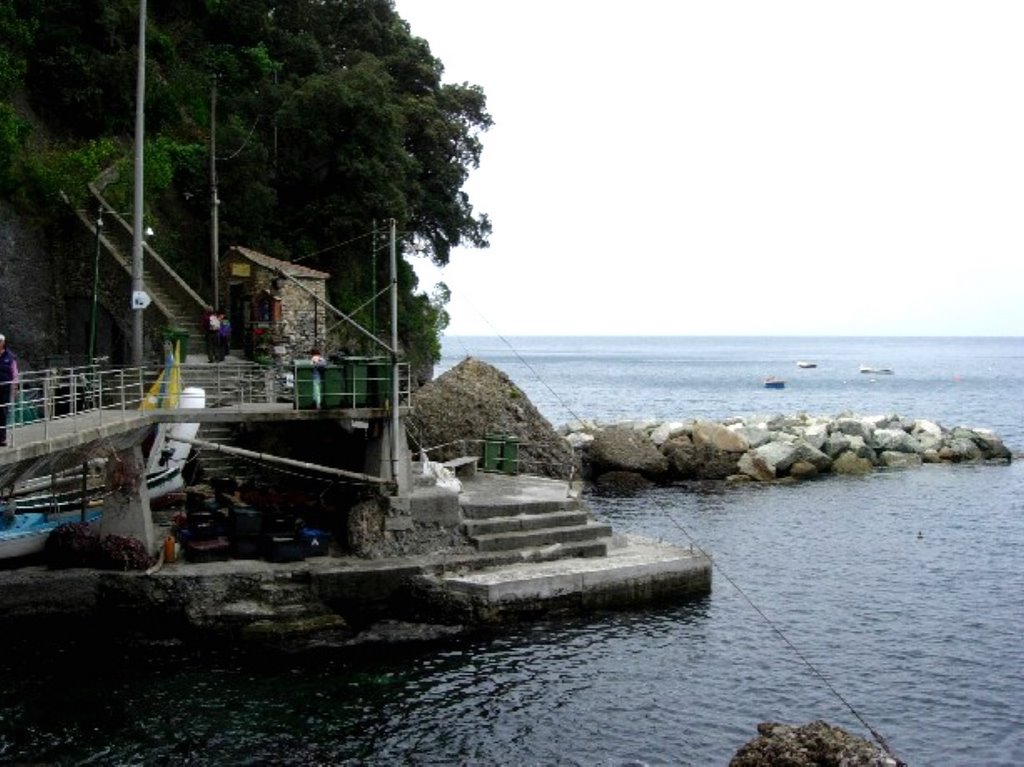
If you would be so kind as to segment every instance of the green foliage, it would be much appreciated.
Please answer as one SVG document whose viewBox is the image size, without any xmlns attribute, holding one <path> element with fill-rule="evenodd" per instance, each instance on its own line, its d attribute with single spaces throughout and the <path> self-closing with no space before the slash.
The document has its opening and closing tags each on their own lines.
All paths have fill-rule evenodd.
<svg viewBox="0 0 1024 767">
<path fill-rule="evenodd" d="M 400 229 L 426 245 L 426 255 L 442 266 L 457 246 L 486 247 L 492 223 L 474 209 L 462 188 L 482 153 L 481 134 L 492 125 L 483 91 L 478 86 L 442 84 L 443 67 L 424 40 L 412 36 L 390 0 L 205 0 L 199 3 L 160 3 L 150 8 L 147 29 L 145 191 L 147 220 L 161 219 L 161 253 L 186 274 L 206 274 L 210 188 L 208 145 L 215 135 L 221 243 L 240 244 L 332 273 L 332 303 L 383 329 L 386 312 L 373 317 L 373 287 L 386 285 L 386 259 L 369 259 L 366 237 L 374 221 L 398 220 Z M 130 203 L 131 151 L 115 148 L 134 134 L 138 5 L 130 0 L 0 0 L 0 97 L 20 87 L 56 142 L 24 151 L 26 133 L 16 114 L 0 109 L 0 188 L 18 199 L 52 202 L 61 189 L 78 205 L 85 183 L 113 162 L 121 165 L 121 185 L 107 190 L 121 211 Z M 400 279 L 403 341 L 411 356 L 438 357 L 439 333 L 447 322 L 445 290 L 430 297 L 421 293 L 403 256 Z M 212 124 L 211 90 L 216 87 L 216 124 Z"/>
<path fill-rule="evenodd" d="M 67 196 L 73 206 L 82 206 L 87 195 L 87 184 L 93 179 L 121 153 L 114 140 L 105 138 L 86 142 L 76 146 L 58 146 L 22 153 L 17 171 L 21 185 L 21 193 L 43 205 L 56 207 L 61 203 L 62 193 Z"/>
</svg>

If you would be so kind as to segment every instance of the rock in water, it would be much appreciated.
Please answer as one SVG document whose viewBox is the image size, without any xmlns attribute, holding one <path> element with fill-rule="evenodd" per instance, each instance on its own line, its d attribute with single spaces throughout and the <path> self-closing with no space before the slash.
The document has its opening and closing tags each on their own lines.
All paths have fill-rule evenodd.
<svg viewBox="0 0 1024 767">
<path fill-rule="evenodd" d="M 730 767 L 773 767 L 780 764 L 789 767 L 819 767 L 823 765 L 834 765 L 844 767 L 896 767 L 898 762 L 887 755 L 881 747 L 867 740 L 850 734 L 823 721 L 817 721 L 802 726 L 798 726 L 769 722 L 758 724 L 759 736 L 742 747 L 730 762 Z"/>
<path fill-rule="evenodd" d="M 475 358 L 468 358 L 411 394 L 412 412 L 407 421 L 411 449 L 416 456 L 421 449 L 429 449 L 429 460 L 441 462 L 465 455 L 483 455 L 483 442 L 486 434 L 497 433 L 513 435 L 518 439 L 520 472 L 566 479 L 575 463 L 572 449 L 505 373 Z"/>
</svg>

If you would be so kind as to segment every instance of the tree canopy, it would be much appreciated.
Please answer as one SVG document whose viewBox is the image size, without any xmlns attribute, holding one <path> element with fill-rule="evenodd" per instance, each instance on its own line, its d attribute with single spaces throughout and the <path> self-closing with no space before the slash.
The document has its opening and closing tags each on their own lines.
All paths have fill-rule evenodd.
<svg viewBox="0 0 1024 767">
<path fill-rule="evenodd" d="M 369 326 L 387 317 L 370 317 L 374 287 L 386 285 L 387 260 L 382 239 L 370 236 L 394 217 L 404 244 L 416 243 L 418 252 L 443 266 L 456 246 L 487 247 L 491 226 L 487 215 L 475 212 L 462 186 L 482 156 L 481 134 L 492 125 L 483 91 L 478 85 L 442 83 L 443 67 L 425 40 L 414 37 L 389 0 L 185 0 L 173 3 L 150 3 L 147 29 L 146 196 L 149 218 L 169 218 L 174 235 L 161 240 L 161 252 L 203 288 L 208 260 L 210 185 L 208 149 L 211 132 L 216 136 L 221 246 L 240 244 L 332 273 L 331 301 Z M 139 8 L 136 0 L 0 0 L 0 192 L 20 202 L 44 207 L 58 187 L 67 194 L 83 193 L 85 180 L 111 164 L 129 167 L 133 130 Z M 402 336 L 410 356 L 425 361 L 437 359 L 447 290 L 428 296 L 418 291 L 414 271 L 404 258 L 400 272 Z M 46 127 L 45 143 L 18 114 L 16 99 L 23 98 Z M 111 194 L 130 202 L 127 171 Z"/>
</svg>

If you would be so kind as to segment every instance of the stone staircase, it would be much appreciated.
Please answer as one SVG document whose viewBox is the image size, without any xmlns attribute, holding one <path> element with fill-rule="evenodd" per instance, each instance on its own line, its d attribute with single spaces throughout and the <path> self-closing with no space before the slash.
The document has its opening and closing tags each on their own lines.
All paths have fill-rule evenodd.
<svg viewBox="0 0 1024 767">
<path fill-rule="evenodd" d="M 462 502 L 463 530 L 480 552 L 504 552 L 518 550 L 530 555 L 552 558 L 588 556 L 605 556 L 612 530 L 610 525 L 594 521 L 578 499 L 566 497 L 565 499 L 523 499 L 513 503 Z"/>
<path fill-rule="evenodd" d="M 184 331 L 189 337 L 189 353 L 203 353 L 205 344 L 204 334 L 200 324 L 203 311 L 210 308 L 209 304 L 190 287 L 151 247 L 148 243 L 144 242 L 145 277 L 144 286 L 152 301 L 152 306 L 162 317 L 164 326 Z M 88 187 L 94 201 L 102 210 L 105 223 L 100 240 L 106 253 L 130 276 L 132 267 L 133 227 L 123 217 L 103 196 L 100 188 L 93 182 Z M 95 224 L 83 210 L 77 210 L 77 217 L 91 232 L 95 232 Z"/>
<path fill-rule="evenodd" d="M 242 482 L 255 471 L 250 463 L 230 454 L 210 449 L 200 449 L 198 460 L 205 481 L 220 477 L 233 477 Z M 203 423 L 200 427 L 197 438 L 204 441 L 222 445 L 231 446 L 234 440 L 234 430 L 232 425 L 227 423 Z"/>
</svg>

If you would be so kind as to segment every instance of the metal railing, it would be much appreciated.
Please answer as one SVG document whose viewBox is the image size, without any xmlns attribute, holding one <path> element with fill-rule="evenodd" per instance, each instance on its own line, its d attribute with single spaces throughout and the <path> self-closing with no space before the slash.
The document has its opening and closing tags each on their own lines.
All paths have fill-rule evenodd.
<svg viewBox="0 0 1024 767">
<path fill-rule="evenodd" d="M 8 444 L 17 445 L 20 431 L 32 427 L 34 439 L 50 439 L 52 426 L 62 421 L 71 421 L 65 429 L 100 425 L 110 421 L 137 415 L 148 398 L 148 407 L 160 408 L 168 406 L 155 386 L 164 370 L 164 366 L 119 367 L 84 365 L 22 372 L 14 390 L 7 416 Z M 204 391 L 206 408 L 241 408 L 285 403 L 297 408 L 312 407 L 311 379 L 295 368 L 281 369 L 246 362 L 199 363 L 179 365 L 182 389 L 196 386 Z M 390 405 L 390 367 L 360 360 L 351 367 L 332 365 L 324 375 L 321 404 L 324 409 L 379 408 Z M 399 404 L 404 405 L 409 402 L 410 384 L 409 365 L 399 365 Z"/>
</svg>

